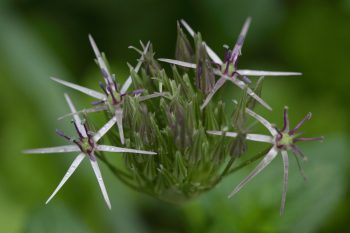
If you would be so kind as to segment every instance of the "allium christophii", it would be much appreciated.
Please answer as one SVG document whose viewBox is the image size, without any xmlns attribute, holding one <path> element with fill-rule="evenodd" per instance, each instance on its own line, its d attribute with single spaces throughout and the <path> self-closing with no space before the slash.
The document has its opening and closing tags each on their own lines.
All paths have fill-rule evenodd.
<svg viewBox="0 0 350 233">
<path fill-rule="evenodd" d="M 59 135 L 70 141 L 72 145 L 60 147 L 27 150 L 26 153 L 45 153 L 80 152 L 67 173 L 49 200 L 54 196 L 84 158 L 88 157 L 96 175 L 106 202 L 110 206 L 109 199 L 96 161 L 102 161 L 107 167 L 121 182 L 137 191 L 145 193 L 158 199 L 173 203 L 177 203 L 189 200 L 215 187 L 222 179 L 255 160 L 265 156 L 257 167 L 230 195 L 234 195 L 249 181 L 262 170 L 281 152 L 283 158 L 285 171 L 284 179 L 285 183 L 283 194 L 281 212 L 284 208 L 288 175 L 288 163 L 287 150 L 292 151 L 297 157 L 305 158 L 295 143 L 299 141 L 317 140 L 321 138 L 301 138 L 297 131 L 305 120 L 310 119 L 310 114 L 293 129 L 289 130 L 289 123 L 286 109 L 284 118 L 285 124 L 282 130 L 277 130 L 266 120 L 252 110 L 258 103 L 269 110 L 273 110 L 261 97 L 263 76 L 290 76 L 301 75 L 296 72 L 282 72 L 238 69 L 237 64 L 251 21 L 248 17 L 232 50 L 227 48 L 222 60 L 204 41 L 200 33 L 196 33 L 184 20 L 177 23 L 177 37 L 175 59 L 155 58 L 152 43 L 141 44 L 141 49 L 129 46 L 141 55 L 134 69 L 129 63 L 130 75 L 122 86 L 119 79 L 108 68 L 105 56 L 101 53 L 90 34 L 89 38 L 104 82 L 98 82 L 102 92 L 97 91 L 53 77 L 54 81 L 81 92 L 97 100 L 92 102 L 92 106 L 76 111 L 68 96 L 66 98 L 72 112 L 63 117 L 72 117 L 79 139 L 73 139 L 58 131 Z M 227 81 L 238 87 L 232 90 L 243 96 L 232 112 L 229 111 L 224 101 L 219 99 L 217 93 Z M 106 124 L 95 134 L 89 131 L 88 122 L 82 122 L 79 116 L 101 111 L 105 112 Z M 270 143 L 269 151 L 265 154 L 259 152 L 258 157 L 246 158 L 246 140 Z M 250 133 L 252 126 L 246 126 L 247 113 L 265 126 L 270 131 L 271 136 Z M 104 152 L 124 153 L 124 164 L 113 164 L 105 157 Z M 96 144 L 102 136 L 109 140 L 110 146 Z M 259 81 L 249 80 L 250 76 L 259 76 Z M 171 67 L 162 67 L 163 62 L 171 63 Z M 233 116 L 232 120 L 228 119 L 229 114 Z M 208 134 L 220 135 L 217 138 Z M 242 163 L 235 165 L 237 161 Z"/>
</svg>

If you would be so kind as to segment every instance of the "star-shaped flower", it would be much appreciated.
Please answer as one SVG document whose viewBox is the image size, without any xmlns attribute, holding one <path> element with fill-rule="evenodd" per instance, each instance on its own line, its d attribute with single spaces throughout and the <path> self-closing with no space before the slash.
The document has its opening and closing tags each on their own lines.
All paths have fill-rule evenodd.
<svg viewBox="0 0 350 233">
<path fill-rule="evenodd" d="M 302 141 L 322 141 L 323 137 L 310 138 L 300 137 L 301 133 L 298 132 L 299 128 L 304 124 L 304 122 L 311 119 L 311 113 L 308 113 L 291 131 L 289 127 L 288 110 L 285 106 L 284 113 L 284 124 L 282 129 L 280 130 L 270 123 L 264 118 L 246 107 L 246 113 L 253 117 L 267 128 L 271 134 L 271 136 L 266 135 L 254 134 L 247 134 L 245 139 L 260 142 L 270 143 L 272 147 L 262 160 L 256 167 L 244 180 L 239 183 L 233 191 L 229 195 L 229 199 L 238 192 L 251 180 L 263 170 L 278 154 L 280 152 L 282 156 L 284 168 L 284 181 L 281 204 L 280 213 L 283 214 L 285 206 L 286 197 L 288 180 L 288 168 L 289 164 L 287 151 L 292 151 L 296 158 L 301 174 L 305 177 L 299 161 L 299 158 L 306 160 L 306 158 L 296 144 L 297 142 Z M 230 137 L 237 137 L 238 133 L 234 132 L 212 131 L 207 131 L 207 133 L 215 135 L 224 135 Z"/>
<path fill-rule="evenodd" d="M 210 93 L 206 97 L 200 109 L 204 109 L 218 90 L 220 89 L 227 80 L 231 82 L 242 90 L 246 89 L 248 94 L 255 99 L 267 109 L 271 110 L 271 107 L 248 87 L 247 83 L 250 83 L 250 80 L 245 76 L 288 76 L 301 75 L 301 73 L 295 72 L 276 72 L 270 71 L 248 70 L 243 70 L 237 69 L 237 65 L 238 59 L 241 54 L 241 50 L 247 33 L 251 22 L 251 18 L 248 18 L 245 22 L 235 45 L 232 51 L 228 50 L 225 55 L 223 62 L 216 53 L 208 46 L 203 42 L 207 52 L 213 63 L 217 65 L 217 69 L 214 70 L 214 73 L 220 77 L 216 82 Z M 197 69 L 197 65 L 192 63 L 170 59 L 162 58 L 158 60 L 165 62 L 189 68 Z M 181 20 L 181 23 L 192 37 L 194 37 L 195 33 L 191 27 L 183 20 Z"/>
<path fill-rule="evenodd" d="M 141 94 L 144 90 L 136 90 L 131 92 L 127 92 L 128 89 L 132 82 L 131 75 L 127 79 L 120 90 L 118 84 L 116 83 L 115 76 L 110 73 L 104 60 L 96 44 L 91 35 L 89 35 L 89 39 L 95 54 L 97 62 L 99 66 L 104 79 L 104 83 L 100 82 L 100 86 L 103 91 L 103 93 L 75 84 L 59 79 L 51 77 L 51 79 L 61 84 L 79 91 L 99 100 L 93 103 L 95 107 L 88 109 L 83 110 L 82 112 L 89 113 L 89 112 L 106 111 L 110 112 L 115 117 L 111 118 L 117 123 L 119 134 L 120 139 L 122 144 L 125 142 L 123 128 L 123 110 L 122 106 L 125 95 L 137 95 Z M 149 95 L 139 97 L 139 100 L 142 101 L 157 97 L 164 96 L 164 93 L 154 93 Z M 140 69 L 142 62 L 142 56 L 139 61 L 134 70 L 136 73 Z M 147 52 L 149 46 L 149 42 L 144 48 L 143 55 Z"/>
<path fill-rule="evenodd" d="M 96 159 L 95 152 L 97 151 L 121 153 L 132 153 L 152 155 L 157 154 L 154 152 L 146 151 L 112 146 L 106 145 L 98 145 L 97 143 L 108 131 L 114 124 L 116 116 L 115 116 L 100 129 L 97 133 L 93 135 L 88 129 L 87 124 L 82 122 L 78 114 L 74 114 L 76 111 L 75 107 L 67 94 L 64 95 L 74 118 L 73 122 L 79 138 L 75 139 L 65 135 L 62 131 L 56 130 L 57 134 L 63 137 L 73 143 L 73 145 L 68 145 L 56 147 L 33 149 L 25 150 L 24 153 L 33 154 L 40 153 L 38 154 L 55 153 L 76 152 L 80 152 L 71 165 L 63 178 L 57 187 L 49 198 L 46 202 L 46 204 L 52 199 L 77 168 L 85 157 L 88 157 L 98 182 L 107 206 L 111 209 L 111 206 L 107 191 L 105 187 L 99 167 Z"/>
</svg>

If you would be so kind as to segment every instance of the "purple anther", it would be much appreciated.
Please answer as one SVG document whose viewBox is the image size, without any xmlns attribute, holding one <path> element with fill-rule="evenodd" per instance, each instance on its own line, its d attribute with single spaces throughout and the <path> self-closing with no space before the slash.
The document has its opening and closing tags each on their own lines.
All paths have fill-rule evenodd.
<svg viewBox="0 0 350 233">
<path fill-rule="evenodd" d="M 286 105 L 284 109 L 284 113 L 283 117 L 284 123 L 283 127 L 281 131 L 284 132 L 289 130 L 289 123 L 288 112 L 288 108 Z"/>
<path fill-rule="evenodd" d="M 311 119 L 312 115 L 310 112 L 296 125 L 296 127 L 288 133 L 290 134 L 288 135 L 292 135 L 295 134 L 295 133 L 305 122 L 306 121 Z"/>
</svg>

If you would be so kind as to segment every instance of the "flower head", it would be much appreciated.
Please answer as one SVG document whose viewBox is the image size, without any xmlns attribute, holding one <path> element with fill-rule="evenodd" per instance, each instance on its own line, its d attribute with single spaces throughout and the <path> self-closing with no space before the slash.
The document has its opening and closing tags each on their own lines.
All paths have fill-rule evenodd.
<svg viewBox="0 0 350 233">
<path fill-rule="evenodd" d="M 261 98 L 248 87 L 250 80 L 246 76 L 288 76 L 301 75 L 301 73 L 295 72 L 278 72 L 270 71 L 248 70 L 241 70 L 237 69 L 238 58 L 241 54 L 241 52 L 245 39 L 247 33 L 251 22 L 251 18 L 248 18 L 245 22 L 243 26 L 239 36 L 232 50 L 227 49 L 224 58 L 223 62 L 216 53 L 208 46 L 203 41 L 203 46 L 204 46 L 212 62 L 217 65 L 217 69 L 214 69 L 214 74 L 220 77 L 215 83 L 215 85 L 207 85 L 212 86 L 211 90 L 207 94 L 205 99 L 201 106 L 202 111 L 208 104 L 218 90 L 224 85 L 226 81 L 229 81 L 244 91 L 246 89 L 248 94 L 267 109 L 272 110 L 272 108 Z M 160 58 L 158 60 L 169 63 L 189 68 L 196 69 L 202 69 L 198 64 L 194 64 L 186 61 L 179 61 L 177 60 Z M 191 27 L 183 20 L 180 20 L 182 24 L 192 37 L 195 37 L 195 33 Z"/>
<path fill-rule="evenodd" d="M 103 93 L 75 84 L 62 80 L 57 78 L 51 77 L 52 80 L 66 86 L 79 91 L 99 100 L 93 102 L 94 107 L 82 110 L 81 112 L 88 113 L 90 112 L 107 111 L 113 116 L 115 116 L 115 123 L 117 123 L 119 134 L 120 140 L 123 145 L 125 143 L 123 127 L 123 110 L 122 106 L 125 96 L 129 95 L 134 96 L 138 96 L 144 91 L 143 89 L 135 90 L 131 92 L 127 92 L 128 89 L 132 82 L 131 76 L 130 75 L 121 88 L 119 88 L 114 75 L 111 74 L 94 40 L 90 34 L 89 39 L 94 52 L 96 56 L 96 60 L 99 67 L 101 71 L 104 82 L 99 82 L 99 86 L 102 88 Z M 140 97 L 140 101 L 148 100 L 148 99 L 157 97 L 164 96 L 164 93 L 156 93 Z M 141 54 L 141 58 L 134 70 L 137 72 L 140 68 L 142 63 L 142 59 L 143 55 L 147 52 L 149 46 L 149 42 L 144 48 L 144 50 Z M 69 114 L 62 117 L 73 115 Z"/>
<path fill-rule="evenodd" d="M 97 143 L 108 131 L 113 125 L 116 117 L 114 117 L 108 122 L 95 134 L 89 131 L 86 122 L 82 123 L 80 117 L 76 114 L 76 110 L 71 100 L 67 94 L 65 95 L 66 100 L 74 117 L 73 123 L 77 133 L 78 139 L 72 138 L 66 135 L 60 130 L 56 130 L 56 133 L 60 136 L 66 139 L 74 145 L 68 145 L 56 147 L 33 149 L 25 150 L 24 153 L 32 154 L 39 153 L 41 154 L 48 153 L 80 152 L 71 165 L 63 178 L 57 187 L 49 198 L 46 202 L 46 204 L 52 199 L 77 168 L 85 157 L 88 157 L 98 182 L 102 193 L 106 203 L 109 208 L 111 208 L 111 206 L 107 191 L 105 187 L 99 167 L 96 159 L 95 152 L 102 151 L 109 152 L 143 154 L 147 154 L 151 155 L 156 153 L 152 152 L 111 146 L 103 145 L 98 145 Z"/>
<path fill-rule="evenodd" d="M 288 110 L 285 106 L 283 120 L 284 118 L 284 124 L 282 129 L 278 129 L 264 118 L 246 107 L 246 112 L 266 127 L 270 132 L 271 136 L 266 135 L 254 134 L 247 134 L 246 137 L 247 140 L 269 143 L 273 146 L 271 148 L 268 152 L 263 159 L 249 175 L 242 181 L 238 184 L 234 190 L 230 193 L 229 197 L 231 197 L 237 193 L 251 180 L 257 175 L 276 157 L 279 152 L 281 153 L 283 159 L 284 171 L 284 184 L 283 188 L 281 206 L 280 213 L 282 214 L 284 211 L 287 190 L 288 178 L 288 170 L 289 164 L 287 151 L 291 150 L 296 157 L 298 162 L 298 165 L 302 175 L 304 176 L 303 171 L 300 165 L 299 161 L 299 157 L 305 160 L 306 158 L 301 151 L 297 146 L 296 143 L 300 141 L 322 141 L 324 137 L 320 137 L 308 138 L 300 137 L 301 133 L 298 133 L 299 128 L 304 124 L 304 122 L 311 119 L 311 113 L 308 113 L 291 131 L 289 127 Z M 207 133 L 215 135 L 224 135 L 230 137 L 237 137 L 239 134 L 235 132 L 213 131 L 207 131 Z"/>
</svg>

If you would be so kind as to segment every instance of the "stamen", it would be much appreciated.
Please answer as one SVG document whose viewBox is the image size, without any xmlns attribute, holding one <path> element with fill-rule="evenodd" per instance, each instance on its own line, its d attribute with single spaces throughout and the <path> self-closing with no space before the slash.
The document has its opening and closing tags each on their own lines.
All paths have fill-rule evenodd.
<svg viewBox="0 0 350 233">
<path fill-rule="evenodd" d="M 108 93 L 107 93 L 105 85 L 100 81 L 99 80 L 99 85 L 105 94 L 108 96 Z"/>
<path fill-rule="evenodd" d="M 73 123 L 77 133 L 78 133 L 80 139 L 84 138 L 77 125 L 75 121 L 72 120 L 71 122 Z"/>
<path fill-rule="evenodd" d="M 292 152 L 297 156 L 298 156 L 304 160 L 305 162 L 307 159 L 307 158 L 302 152 L 296 145 L 292 144 L 291 147 Z"/>
<path fill-rule="evenodd" d="M 305 138 L 298 138 L 294 139 L 294 142 L 305 141 L 323 141 L 324 139 L 323 135 L 322 137 Z"/>
<path fill-rule="evenodd" d="M 289 132 L 289 135 L 293 135 L 304 123 L 306 120 L 310 120 L 312 116 L 312 114 L 310 111 L 297 125 L 294 129 Z"/>
<path fill-rule="evenodd" d="M 283 136 L 282 132 L 274 125 L 271 126 L 276 130 L 277 134 L 278 134 L 276 138 L 277 140 L 281 140 Z"/>
<path fill-rule="evenodd" d="M 109 92 L 112 98 L 113 102 L 113 104 L 117 104 L 118 102 L 115 97 L 112 90 L 110 84 L 109 86 L 108 84 L 107 89 Z"/>
<path fill-rule="evenodd" d="M 118 86 L 116 82 L 116 78 L 114 74 L 113 73 L 112 80 L 116 91 L 117 89 L 118 91 Z"/>
<path fill-rule="evenodd" d="M 70 137 L 65 135 L 64 132 L 58 129 L 56 129 L 56 134 L 62 137 L 71 142 L 73 142 L 73 139 Z"/>
<path fill-rule="evenodd" d="M 89 133 L 88 126 L 86 120 L 85 120 L 83 124 L 86 134 L 87 135 L 89 136 L 90 134 Z"/>
<path fill-rule="evenodd" d="M 283 127 L 282 132 L 289 131 L 289 125 L 288 110 L 288 106 L 285 106 L 284 109 L 284 123 Z"/>
<path fill-rule="evenodd" d="M 102 100 L 97 100 L 99 101 L 94 101 L 90 103 L 95 106 L 98 105 L 102 104 L 106 101 Z"/>
</svg>

